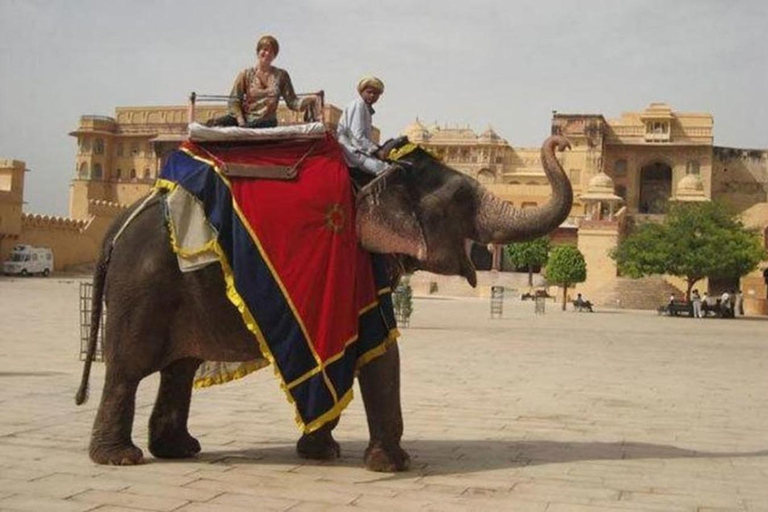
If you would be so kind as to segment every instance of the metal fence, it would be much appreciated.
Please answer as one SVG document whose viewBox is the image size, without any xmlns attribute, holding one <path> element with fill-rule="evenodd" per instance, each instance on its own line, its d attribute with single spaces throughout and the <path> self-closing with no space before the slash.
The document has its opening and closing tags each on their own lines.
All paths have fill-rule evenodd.
<svg viewBox="0 0 768 512">
<path fill-rule="evenodd" d="M 495 318 L 501 318 L 503 313 L 504 286 L 492 286 L 491 291 L 490 314 L 492 319 Z"/>
<path fill-rule="evenodd" d="M 408 328 L 410 324 L 410 318 L 413 310 L 412 299 L 412 290 L 409 284 L 406 282 L 397 286 L 393 293 L 393 306 L 396 320 L 399 327 Z"/>
<path fill-rule="evenodd" d="M 91 324 L 93 285 L 91 282 L 80 282 L 80 356 L 80 360 L 84 361 L 87 355 Z M 103 354 L 102 349 L 103 345 L 104 329 L 106 318 L 106 306 L 102 304 L 102 310 L 101 319 L 99 325 L 96 350 L 94 356 L 94 361 L 103 361 Z"/>
</svg>

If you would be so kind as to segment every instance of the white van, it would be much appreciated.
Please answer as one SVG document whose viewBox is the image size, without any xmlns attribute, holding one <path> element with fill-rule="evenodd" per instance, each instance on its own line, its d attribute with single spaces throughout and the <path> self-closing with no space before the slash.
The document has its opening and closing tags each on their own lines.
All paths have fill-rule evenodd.
<svg viewBox="0 0 768 512">
<path fill-rule="evenodd" d="M 48 276 L 53 270 L 54 263 L 52 249 L 45 247 L 34 247 L 30 245 L 17 245 L 13 249 L 9 258 L 3 264 L 3 273 L 7 275 L 20 275 L 24 276 L 38 274 Z"/>
</svg>

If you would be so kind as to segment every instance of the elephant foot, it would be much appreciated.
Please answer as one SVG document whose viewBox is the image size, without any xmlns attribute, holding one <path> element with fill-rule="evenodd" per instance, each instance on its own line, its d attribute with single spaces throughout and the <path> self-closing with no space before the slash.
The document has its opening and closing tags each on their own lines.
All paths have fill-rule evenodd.
<svg viewBox="0 0 768 512">
<path fill-rule="evenodd" d="M 367 469 L 376 472 L 391 472 L 389 473 L 404 471 L 408 470 L 410 466 L 410 455 L 398 445 L 394 445 L 386 447 L 378 443 L 372 443 L 367 448 L 364 455 L 364 462 Z"/>
<path fill-rule="evenodd" d="M 305 459 L 320 460 L 330 460 L 340 457 L 340 446 L 333 438 L 330 432 L 316 432 L 309 434 L 304 434 L 297 443 L 296 449 L 298 456 Z"/>
<path fill-rule="evenodd" d="M 156 458 L 179 459 L 193 457 L 201 451 L 201 446 L 197 439 L 190 435 L 187 431 L 175 433 L 165 433 L 164 435 L 154 438 L 150 435 L 149 450 Z"/>
<path fill-rule="evenodd" d="M 143 451 L 131 443 L 130 445 L 116 448 L 108 448 L 91 445 L 89 451 L 89 455 L 92 461 L 98 464 L 107 465 L 136 465 L 144 463 Z"/>
</svg>

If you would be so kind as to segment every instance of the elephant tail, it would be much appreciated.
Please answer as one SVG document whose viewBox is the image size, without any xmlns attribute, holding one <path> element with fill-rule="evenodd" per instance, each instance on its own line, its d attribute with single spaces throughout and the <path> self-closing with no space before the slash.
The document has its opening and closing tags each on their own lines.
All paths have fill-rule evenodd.
<svg viewBox="0 0 768 512">
<path fill-rule="evenodd" d="M 90 328 L 88 344 L 83 373 L 80 385 L 75 397 L 75 401 L 76 405 L 81 405 L 88 401 L 89 391 L 89 379 L 91 367 L 96 350 L 98 339 L 98 335 L 102 313 L 103 306 L 104 284 L 112 248 L 112 244 L 110 243 L 104 248 L 94 271 L 91 316 Z"/>
</svg>

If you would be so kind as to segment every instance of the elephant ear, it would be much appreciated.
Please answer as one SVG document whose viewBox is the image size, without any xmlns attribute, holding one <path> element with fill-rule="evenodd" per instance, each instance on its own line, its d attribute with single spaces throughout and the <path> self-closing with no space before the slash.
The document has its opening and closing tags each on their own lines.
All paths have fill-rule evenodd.
<svg viewBox="0 0 768 512">
<path fill-rule="evenodd" d="M 369 251 L 377 253 L 392 253 L 406 255 L 419 260 L 427 259 L 427 246 L 424 233 L 414 208 L 415 202 L 411 199 L 407 190 L 402 184 L 387 184 L 387 176 L 382 176 L 374 181 L 362 191 L 357 201 L 357 213 L 356 221 L 358 237 L 362 246 Z"/>
</svg>

